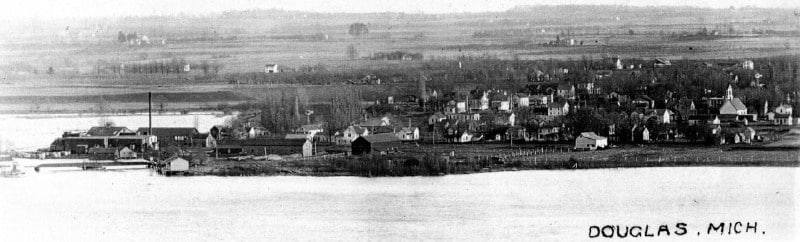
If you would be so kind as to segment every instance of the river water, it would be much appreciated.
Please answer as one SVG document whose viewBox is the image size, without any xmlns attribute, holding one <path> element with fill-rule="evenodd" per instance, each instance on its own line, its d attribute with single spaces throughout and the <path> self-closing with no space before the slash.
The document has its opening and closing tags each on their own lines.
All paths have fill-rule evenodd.
<svg viewBox="0 0 800 242">
<path fill-rule="evenodd" d="M 798 168 L 724 167 L 684 167 L 680 168 L 650 168 L 505 172 L 433 177 L 368 178 L 352 177 L 164 177 L 153 174 L 148 170 L 86 171 L 47 170 L 37 173 L 28 168 L 22 177 L 0 179 L 0 241 L 172 241 L 377 240 L 471 240 L 558 241 L 609 240 L 602 237 L 591 239 L 589 227 L 594 225 L 655 226 L 666 224 L 674 231 L 675 223 L 687 223 L 687 235 L 640 238 L 633 240 L 687 241 L 723 239 L 727 241 L 798 241 Z M 708 223 L 733 222 L 757 222 L 757 234 L 707 235 Z"/>
</svg>

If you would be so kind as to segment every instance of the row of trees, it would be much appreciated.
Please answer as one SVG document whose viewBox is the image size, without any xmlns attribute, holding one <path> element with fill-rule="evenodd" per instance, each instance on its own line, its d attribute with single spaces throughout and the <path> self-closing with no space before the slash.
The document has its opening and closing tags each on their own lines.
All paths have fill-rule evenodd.
<svg viewBox="0 0 800 242">
<path fill-rule="evenodd" d="M 225 66 L 221 63 L 215 62 L 202 61 L 198 63 L 194 62 L 190 62 L 182 58 L 172 58 L 171 60 L 165 61 L 152 61 L 145 63 L 128 63 L 110 62 L 103 60 L 98 60 L 96 63 L 95 68 L 99 74 L 103 73 L 124 74 L 162 74 L 162 75 L 187 73 L 186 68 L 188 64 L 189 72 L 193 69 L 200 69 L 205 75 L 216 74 Z"/>
</svg>

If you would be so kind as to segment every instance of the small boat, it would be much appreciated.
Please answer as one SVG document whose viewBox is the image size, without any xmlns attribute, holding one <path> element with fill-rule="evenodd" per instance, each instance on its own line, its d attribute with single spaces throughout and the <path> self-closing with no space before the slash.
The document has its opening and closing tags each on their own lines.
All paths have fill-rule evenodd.
<svg viewBox="0 0 800 242">
<path fill-rule="evenodd" d="M 18 164 L 17 162 L 13 162 L 9 169 L 6 168 L 8 167 L 0 167 L 0 177 L 4 177 L 9 178 L 14 177 L 18 177 L 23 174 L 25 174 L 24 172 L 18 169 L 17 170 Z"/>
</svg>

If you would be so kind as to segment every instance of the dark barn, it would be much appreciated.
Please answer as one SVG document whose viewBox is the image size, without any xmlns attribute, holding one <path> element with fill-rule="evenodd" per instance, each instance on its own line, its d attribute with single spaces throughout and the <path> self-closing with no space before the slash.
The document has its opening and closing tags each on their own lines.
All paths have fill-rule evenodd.
<svg viewBox="0 0 800 242">
<path fill-rule="evenodd" d="M 362 136 L 355 139 L 351 144 L 352 154 L 356 155 L 370 154 L 372 151 L 385 152 L 401 146 L 402 142 L 399 138 L 392 133 L 385 133 L 379 134 L 366 136 Z"/>
</svg>

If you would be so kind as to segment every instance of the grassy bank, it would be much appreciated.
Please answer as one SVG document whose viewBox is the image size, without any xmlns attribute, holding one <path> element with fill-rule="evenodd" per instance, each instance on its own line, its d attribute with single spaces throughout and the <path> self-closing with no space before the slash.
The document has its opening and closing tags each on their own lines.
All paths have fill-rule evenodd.
<svg viewBox="0 0 800 242">
<path fill-rule="evenodd" d="M 504 156 L 486 157 L 458 157 L 440 156 L 433 153 L 409 155 L 405 154 L 375 155 L 326 159 L 311 159 L 291 161 L 215 161 L 193 168 L 193 173 L 199 175 L 240 176 L 296 175 L 305 176 L 360 176 L 364 177 L 385 176 L 434 176 L 452 174 L 465 174 L 497 171 L 555 169 L 592 169 L 615 168 L 654 167 L 728 166 L 750 167 L 748 166 L 796 167 L 800 166 L 800 149 L 739 149 L 726 151 L 718 148 L 707 147 L 695 148 L 643 148 L 617 149 L 581 152 L 566 152 L 529 155 L 523 151 L 511 152 Z"/>
</svg>

